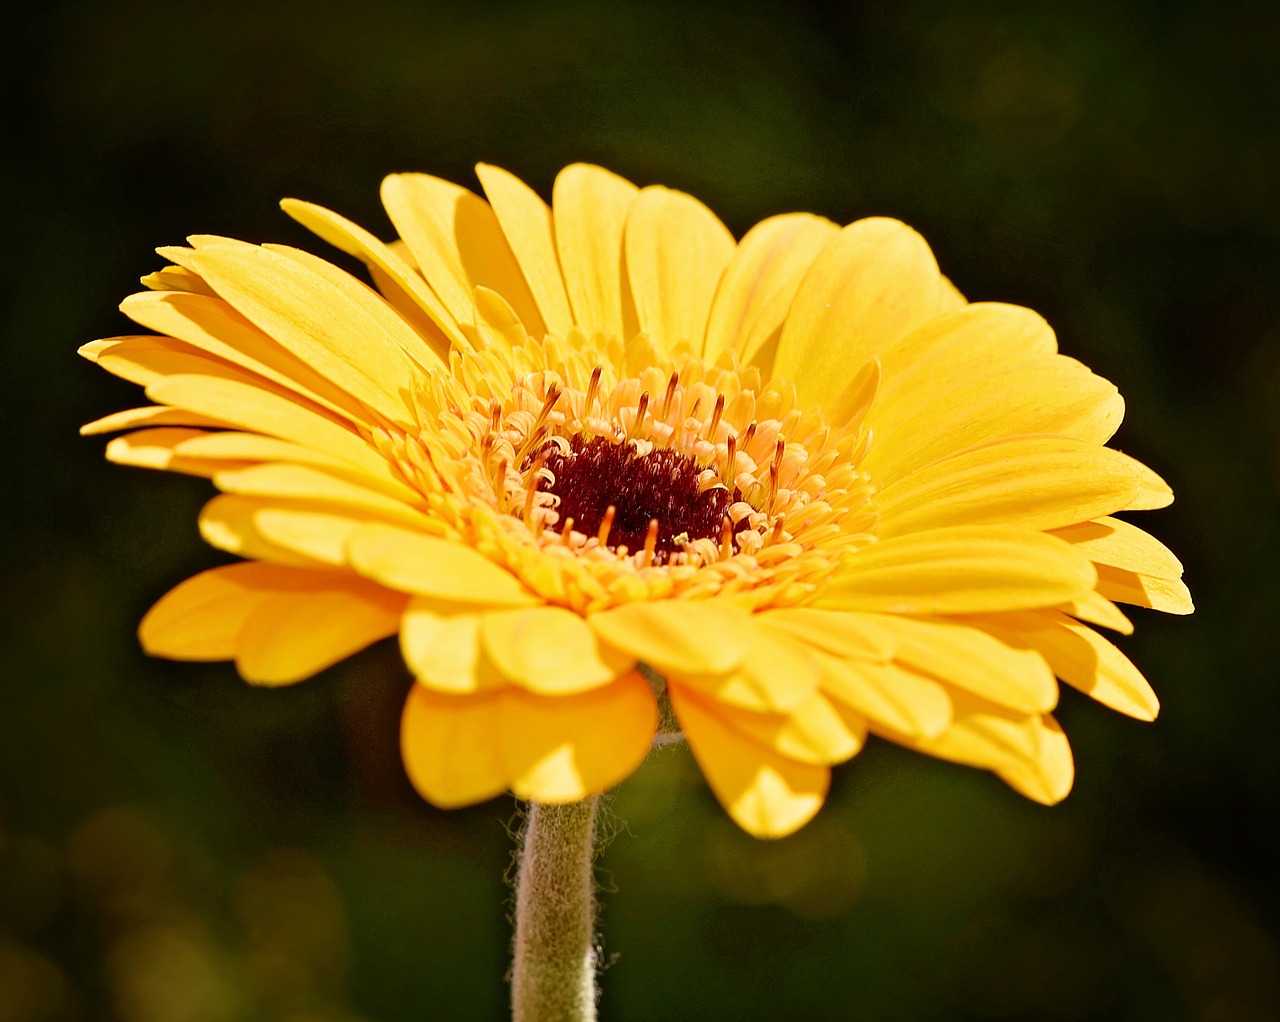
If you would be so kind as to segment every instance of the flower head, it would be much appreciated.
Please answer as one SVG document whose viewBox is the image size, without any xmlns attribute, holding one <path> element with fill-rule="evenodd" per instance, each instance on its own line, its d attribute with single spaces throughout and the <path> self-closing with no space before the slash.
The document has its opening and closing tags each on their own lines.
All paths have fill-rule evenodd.
<svg viewBox="0 0 1280 1022">
<path fill-rule="evenodd" d="M 110 460 L 210 477 L 220 491 L 199 517 L 204 539 L 244 560 L 195 575 L 162 598 L 141 623 L 142 645 L 155 656 L 234 661 L 246 680 L 271 686 L 300 680 L 381 638 L 396 635 L 416 680 L 403 713 L 402 749 L 409 776 L 425 798 L 442 807 L 473 803 L 507 791 L 543 802 L 574 801 L 622 781 L 648 753 L 665 698 L 714 792 L 740 826 L 765 837 L 793 832 L 821 806 L 832 766 L 857 754 L 869 732 L 932 755 L 992 770 L 1026 796 L 1048 804 L 1064 797 L 1074 776 L 1070 748 L 1052 715 L 1060 679 L 1123 713 L 1150 720 L 1158 704 L 1143 676 L 1095 627 L 1131 631 L 1117 601 L 1183 614 L 1192 609 L 1177 560 L 1160 543 L 1113 513 L 1162 507 L 1173 499 L 1167 484 L 1140 463 L 1106 446 L 1124 410 L 1115 388 L 1057 350 L 1051 328 L 1026 308 L 966 301 L 941 273 L 921 236 L 894 219 L 863 219 L 843 228 L 807 213 L 770 217 L 737 241 L 706 207 L 679 191 L 637 187 L 600 168 L 575 164 L 558 175 L 550 208 L 522 182 L 493 166 L 477 169 L 487 199 L 428 175 L 391 175 L 381 193 L 399 239 L 388 244 L 329 210 L 289 200 L 287 213 L 368 268 L 374 288 L 303 250 L 202 236 L 161 252 L 170 262 L 121 308 L 151 334 L 95 341 L 80 350 L 107 370 L 143 385 L 152 404 L 92 422 L 84 431 L 131 430 L 107 445 Z"/>
</svg>

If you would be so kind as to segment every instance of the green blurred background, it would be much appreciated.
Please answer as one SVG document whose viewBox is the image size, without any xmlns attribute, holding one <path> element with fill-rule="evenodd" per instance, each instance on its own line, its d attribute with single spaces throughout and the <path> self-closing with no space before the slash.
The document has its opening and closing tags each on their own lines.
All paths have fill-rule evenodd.
<svg viewBox="0 0 1280 1022">
<path fill-rule="evenodd" d="M 3 259 L 3 591 L 0 732 L 0 1022 L 337 1022 L 504 1018 L 511 800 L 440 813 L 414 797 L 396 757 L 396 717 L 409 681 L 390 643 L 287 691 L 250 690 L 227 668 L 146 661 L 133 639 L 137 617 L 170 584 L 221 559 L 198 541 L 194 515 L 211 490 L 204 481 L 108 466 L 77 424 L 138 402 L 138 392 L 74 357 L 80 342 L 131 331 L 115 304 L 160 262 L 151 249 L 201 231 L 322 248 L 275 208 L 282 195 L 315 200 L 388 234 L 376 191 L 385 172 L 420 169 L 472 185 L 475 160 L 505 165 L 547 195 L 558 167 L 596 160 L 639 182 L 677 185 L 703 198 L 736 232 L 777 211 L 894 215 L 920 228 L 967 295 L 1034 306 L 1057 327 L 1062 348 L 1117 383 L 1130 404 L 1117 444 L 1163 472 L 1179 495 L 1173 508 L 1143 519 L 1184 558 L 1200 610 L 1187 620 L 1138 611 L 1138 634 L 1123 645 L 1152 678 L 1165 706 L 1157 724 L 1131 722 L 1066 691 L 1060 711 L 1077 753 L 1076 791 L 1054 810 L 1030 805 L 989 777 L 876 743 L 838 773 L 828 809 L 800 835 L 774 845 L 745 838 L 723 817 L 682 749 L 658 754 L 616 793 L 604 858 L 604 1019 L 1046 1019 L 1263 1020 L 1280 1018 L 1280 907 L 1272 820 L 1280 791 L 1277 458 L 1280 423 L 1280 21 L 1273 6 L 1158 2 L 649 5 L 641 3 L 248 3 L 51 2 L 8 17 L 4 64 Z"/>
</svg>

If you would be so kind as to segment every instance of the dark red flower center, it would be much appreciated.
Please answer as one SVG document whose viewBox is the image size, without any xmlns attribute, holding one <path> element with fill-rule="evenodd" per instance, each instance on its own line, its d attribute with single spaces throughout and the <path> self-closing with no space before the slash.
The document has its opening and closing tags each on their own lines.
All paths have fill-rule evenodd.
<svg viewBox="0 0 1280 1022">
<path fill-rule="evenodd" d="M 574 530 L 590 536 L 601 532 L 610 508 L 614 511 L 604 542 L 611 550 L 626 547 L 631 554 L 644 549 L 656 520 L 656 540 L 653 544 L 653 563 L 663 563 L 686 542 L 698 539 L 722 540 L 728 507 L 741 497 L 719 485 L 700 492 L 698 478 L 702 469 L 693 459 L 669 449 L 657 449 L 638 455 L 632 445 L 599 437 L 588 439 L 575 435 L 567 452 L 552 447 L 544 448 L 545 465 L 555 477 L 552 484 L 543 479 L 538 489 L 558 495 L 561 528 L 572 517 Z"/>
</svg>

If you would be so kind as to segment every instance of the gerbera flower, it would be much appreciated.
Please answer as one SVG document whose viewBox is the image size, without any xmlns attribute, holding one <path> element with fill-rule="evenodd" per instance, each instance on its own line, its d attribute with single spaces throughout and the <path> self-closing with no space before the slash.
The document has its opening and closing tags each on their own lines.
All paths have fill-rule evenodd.
<svg viewBox="0 0 1280 1022">
<path fill-rule="evenodd" d="M 250 683 L 295 683 L 381 638 L 396 635 L 416 680 L 403 714 L 402 747 L 409 778 L 437 806 L 472 804 L 506 791 L 540 802 L 574 802 L 621 782 L 651 749 L 665 703 L 723 807 L 750 833 L 779 837 L 806 823 L 824 800 L 831 766 L 856 755 L 870 732 L 927 754 L 991 770 L 1026 797 L 1052 804 L 1072 786 L 1072 752 L 1053 716 L 1059 679 L 1126 715 L 1154 718 L 1158 702 L 1141 674 L 1094 626 L 1130 632 L 1117 601 L 1181 614 L 1192 610 L 1178 560 L 1161 544 L 1114 513 L 1164 507 L 1173 494 L 1152 470 L 1108 446 L 1124 409 L 1115 387 L 1056 350 L 1054 334 L 1037 314 L 1012 305 L 967 302 L 942 274 L 922 237 L 898 221 L 873 217 L 842 227 L 807 213 L 767 218 L 739 241 L 695 198 L 660 187 L 639 188 L 600 168 L 575 164 L 557 176 L 551 207 L 504 170 L 477 168 L 486 198 L 425 174 L 391 175 L 381 195 L 399 239 L 388 244 L 329 210 L 288 200 L 287 213 L 368 268 L 374 288 L 303 250 L 202 236 L 160 252 L 168 261 L 121 309 L 151 334 L 96 341 L 80 350 L 104 368 L 144 386 L 151 404 L 91 423 L 84 432 L 132 429 L 106 447 L 110 460 L 210 477 L 220 491 L 199 516 L 206 541 L 245 560 L 198 574 L 165 595 L 140 624 L 148 653 L 190 660 L 232 659 Z"/>
</svg>

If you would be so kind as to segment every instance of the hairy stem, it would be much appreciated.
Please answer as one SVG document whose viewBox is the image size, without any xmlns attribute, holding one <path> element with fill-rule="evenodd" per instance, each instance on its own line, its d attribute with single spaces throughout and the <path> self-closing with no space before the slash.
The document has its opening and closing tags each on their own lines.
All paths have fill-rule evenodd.
<svg viewBox="0 0 1280 1022">
<path fill-rule="evenodd" d="M 595 897 L 593 868 L 597 797 L 562 805 L 531 803 L 518 852 L 512 1003 L 514 1022 L 594 1022 L 596 1015 Z"/>
</svg>

